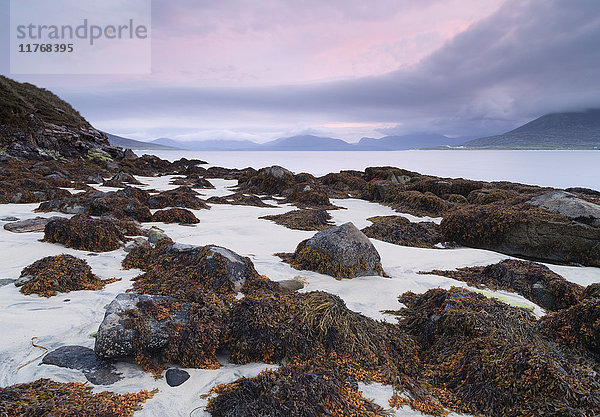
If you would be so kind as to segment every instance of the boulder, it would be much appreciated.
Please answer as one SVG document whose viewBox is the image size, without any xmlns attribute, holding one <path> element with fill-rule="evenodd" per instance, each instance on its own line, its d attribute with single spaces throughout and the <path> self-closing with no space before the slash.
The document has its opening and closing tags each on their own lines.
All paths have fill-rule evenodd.
<svg viewBox="0 0 600 417">
<path fill-rule="evenodd" d="M 296 182 L 294 175 L 292 172 L 280 166 L 273 166 L 261 169 L 253 175 L 243 181 L 241 178 L 239 181 L 239 185 L 242 189 L 261 194 L 280 194 L 285 190 L 293 186 Z"/>
<path fill-rule="evenodd" d="M 87 176 L 86 183 L 91 184 L 102 184 L 104 183 L 104 179 L 103 178 L 100 174 L 94 173 Z"/>
<path fill-rule="evenodd" d="M 128 318 L 143 314 L 138 307 L 139 302 L 150 302 L 154 303 L 169 302 L 177 302 L 175 298 L 157 295 L 145 295 L 130 293 L 123 293 L 118 295 L 107 307 L 104 319 L 100 325 L 96 336 L 94 350 L 97 356 L 103 359 L 115 359 L 133 356 L 138 348 L 136 344 L 138 337 L 138 331 L 129 323 Z M 169 327 L 175 322 L 185 324 L 189 322 L 189 303 L 183 303 L 179 311 L 170 312 L 161 321 L 148 315 L 148 334 L 144 341 L 143 348 L 151 352 L 164 348 L 169 343 Z"/>
<path fill-rule="evenodd" d="M 195 215 L 190 211 L 186 209 L 178 208 L 169 208 L 171 209 L 159 210 L 154 213 L 152 217 L 152 221 L 157 222 L 169 223 L 190 224 L 196 224 L 200 222 Z"/>
<path fill-rule="evenodd" d="M 188 380 L 191 377 L 187 371 L 180 369 L 173 368 L 167 370 L 165 374 L 166 379 L 168 386 L 175 387 L 179 386 Z"/>
<path fill-rule="evenodd" d="M 276 215 L 270 215 L 259 217 L 261 219 L 270 220 L 278 224 L 294 230 L 316 231 L 320 231 L 332 226 L 331 217 L 325 210 L 319 209 L 300 209 Z"/>
<path fill-rule="evenodd" d="M 379 254 L 367 236 L 355 227 L 351 222 L 329 228 L 315 234 L 312 238 L 302 241 L 297 247 L 290 264 L 298 269 L 307 269 L 330 275 L 338 279 L 374 275 L 384 275 Z"/>
<path fill-rule="evenodd" d="M 62 217 L 55 216 L 48 218 L 38 217 L 30 219 L 8 223 L 4 225 L 4 229 L 11 232 L 16 233 L 39 232 L 44 232 L 46 226 L 50 221 L 63 218 Z"/>
<path fill-rule="evenodd" d="M 63 346 L 48 353 L 42 360 L 42 364 L 51 365 L 71 369 L 81 370 L 86 378 L 93 384 L 98 385 L 110 385 L 122 379 L 122 376 L 117 372 L 115 367 L 109 363 L 98 358 L 92 349 L 81 346 Z"/>
<path fill-rule="evenodd" d="M 529 201 L 531 204 L 561 215 L 578 222 L 600 227 L 600 205 L 589 202 L 577 197 L 576 195 L 565 191 L 554 191 L 536 197 Z"/>
<path fill-rule="evenodd" d="M 448 214 L 441 223 L 441 230 L 444 241 L 455 242 L 465 246 L 490 250 L 510 255 L 551 262 L 575 264 L 600 267 L 600 228 L 572 221 L 568 218 L 530 205 L 516 205 L 512 206 L 496 203 L 474 207 L 466 207 Z"/>
</svg>

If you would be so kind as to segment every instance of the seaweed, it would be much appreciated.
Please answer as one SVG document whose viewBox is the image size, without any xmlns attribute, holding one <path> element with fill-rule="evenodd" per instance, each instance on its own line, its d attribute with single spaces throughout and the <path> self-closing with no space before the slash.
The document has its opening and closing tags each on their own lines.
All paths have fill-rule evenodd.
<svg viewBox="0 0 600 417">
<path fill-rule="evenodd" d="M 54 416 L 77 417 L 132 417 L 134 412 L 140 409 L 142 404 L 148 399 L 153 397 L 157 390 L 149 392 L 144 390 L 137 393 L 116 394 L 106 391 L 93 394 L 92 387 L 79 383 L 61 383 L 46 379 L 40 379 L 30 383 L 13 385 L 0 389 L 0 416 L 30 416 L 49 417 Z"/>
<path fill-rule="evenodd" d="M 154 213 L 152 217 L 152 221 L 157 222 L 169 223 L 192 224 L 196 224 L 200 222 L 195 215 L 190 211 L 186 209 L 176 208 L 171 208 L 164 210 L 159 210 Z"/>
<path fill-rule="evenodd" d="M 44 242 L 61 243 L 68 247 L 84 250 L 99 252 L 111 251 L 120 248 L 122 244 L 126 239 L 120 229 L 116 226 L 114 222 L 104 219 L 95 219 L 82 214 L 78 214 L 69 219 L 58 219 L 52 220 L 45 226 Z"/>
<path fill-rule="evenodd" d="M 424 222 L 414 223 L 401 216 L 377 216 L 366 219 L 374 224 L 361 230 L 368 237 L 399 245 L 406 246 L 428 248 L 433 248 L 442 241 L 438 225 L 432 222 Z"/>
<path fill-rule="evenodd" d="M 583 288 L 579 285 L 568 281 L 542 264 L 526 261 L 508 259 L 492 265 L 459 268 L 455 271 L 443 271 L 437 270 L 420 273 L 440 275 L 465 282 L 472 286 L 486 287 L 492 290 L 501 289 L 517 293 L 548 310 L 555 311 L 572 307 L 581 300 Z"/>
<path fill-rule="evenodd" d="M 121 279 L 110 279 L 102 280 L 92 273 L 92 270 L 85 260 L 79 259 L 69 255 L 59 255 L 46 257 L 39 260 L 28 266 L 21 271 L 21 277 L 17 284 L 23 283 L 20 290 L 23 294 L 37 294 L 41 296 L 48 297 L 54 296 L 59 292 L 67 292 L 79 290 L 98 290 L 104 288 L 106 285 Z"/>
<path fill-rule="evenodd" d="M 323 230 L 334 225 L 330 220 L 331 216 L 324 210 L 302 209 L 300 210 L 295 210 L 277 215 L 270 215 L 259 217 L 261 219 L 270 220 L 278 224 L 294 230 L 317 231 Z"/>
</svg>

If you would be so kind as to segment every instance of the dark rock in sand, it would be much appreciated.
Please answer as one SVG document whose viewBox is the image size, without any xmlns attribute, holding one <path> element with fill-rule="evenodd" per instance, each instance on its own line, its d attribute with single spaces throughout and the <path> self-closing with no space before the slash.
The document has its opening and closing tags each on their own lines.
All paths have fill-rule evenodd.
<svg viewBox="0 0 600 417">
<path fill-rule="evenodd" d="M 367 219 L 374 223 L 361 231 L 368 237 L 399 245 L 406 246 L 428 248 L 433 248 L 442 241 L 442 237 L 439 231 L 439 227 L 436 223 L 430 222 L 423 222 L 413 223 L 406 218 L 401 216 L 378 216 Z"/>
<path fill-rule="evenodd" d="M 81 370 L 89 381 L 93 384 L 98 385 L 110 385 L 124 378 L 116 372 L 116 368 L 109 363 L 98 358 L 92 349 L 81 346 L 63 346 L 48 353 L 42 360 L 42 364 L 51 365 L 71 369 Z"/>
<path fill-rule="evenodd" d="M 0 287 L 11 284 L 15 283 L 16 280 L 15 279 L 3 278 L 5 279 L 0 279 Z"/>
<path fill-rule="evenodd" d="M 139 185 L 141 184 L 132 174 L 124 172 L 120 172 L 115 175 L 109 180 L 105 181 L 103 185 L 108 186 L 121 188 L 122 187 L 126 187 L 126 184 L 130 184 Z"/>
<path fill-rule="evenodd" d="M 210 207 L 201 199 L 196 196 L 200 195 L 197 192 L 186 186 L 181 186 L 172 190 L 164 191 L 155 195 L 150 196 L 148 203 L 148 207 L 155 209 L 161 209 L 169 207 L 177 207 L 195 209 L 209 209 Z"/>
<path fill-rule="evenodd" d="M 178 208 L 171 208 L 164 210 L 159 210 L 154 213 L 152 217 L 153 222 L 173 223 L 186 224 L 196 224 L 200 222 L 195 215 L 190 211 L 186 209 Z"/>
<path fill-rule="evenodd" d="M 180 369 L 172 368 L 167 370 L 165 375 L 167 383 L 170 387 L 175 387 L 179 386 L 188 380 L 191 377 L 187 371 Z"/>
<path fill-rule="evenodd" d="M 192 188 L 205 189 L 213 189 L 215 188 L 210 181 L 203 177 L 201 177 L 197 174 L 191 174 L 184 178 L 176 178 L 171 181 L 170 184 L 188 186 Z"/>
<path fill-rule="evenodd" d="M 126 239 L 120 229 L 116 226 L 114 222 L 103 219 L 94 219 L 82 214 L 78 214 L 69 219 L 59 219 L 50 221 L 45 228 L 44 241 L 54 243 L 61 243 L 68 247 L 95 252 L 100 252 L 111 251 L 120 248 Z"/>
<path fill-rule="evenodd" d="M 575 221 L 591 225 L 600 227 L 600 205 L 589 202 L 579 198 L 574 194 L 563 191 L 554 191 L 534 198 L 530 202 L 531 204 L 561 215 Z"/>
<path fill-rule="evenodd" d="M 579 285 L 568 281 L 542 264 L 526 261 L 508 259 L 492 265 L 459 268 L 455 271 L 432 271 L 431 273 L 463 281 L 474 287 L 485 287 L 495 290 L 500 289 L 518 293 L 546 310 L 555 311 L 572 307 L 581 300 L 583 288 Z"/>
<path fill-rule="evenodd" d="M 55 216 L 47 218 L 38 217 L 30 219 L 8 223 L 4 225 L 4 229 L 11 232 L 16 233 L 39 232 L 44 232 L 46 224 L 52 220 L 61 219 L 62 217 Z"/>
<path fill-rule="evenodd" d="M 6 217 L 0 218 L 0 221 L 11 222 L 19 221 L 19 218 L 13 216 L 10 216 Z"/>
<path fill-rule="evenodd" d="M 277 215 L 271 215 L 259 217 L 261 219 L 270 220 L 278 224 L 294 230 L 317 231 L 323 230 L 334 225 L 330 220 L 331 216 L 325 210 L 301 209 Z"/>
<path fill-rule="evenodd" d="M 335 226 L 317 233 L 311 238 L 301 242 L 297 247 L 295 252 L 288 260 L 294 268 L 311 270 L 330 275 L 338 279 L 372 275 L 384 275 L 380 255 L 367 237 L 351 223 L 346 223 L 340 226 Z"/>
<path fill-rule="evenodd" d="M 514 256 L 520 256 L 537 260 L 564 263 L 575 263 L 590 266 L 600 266 L 600 228 L 574 222 L 563 216 L 538 208 L 525 205 L 515 205 L 511 206 L 495 203 L 474 207 L 466 207 L 448 214 L 441 223 L 441 229 L 444 241 L 453 241 L 465 246 L 491 250 Z"/>
<path fill-rule="evenodd" d="M 287 280 L 277 281 L 282 290 L 286 293 L 296 292 L 297 291 L 304 288 L 304 283 L 299 280 L 295 279 L 291 279 Z"/>
</svg>

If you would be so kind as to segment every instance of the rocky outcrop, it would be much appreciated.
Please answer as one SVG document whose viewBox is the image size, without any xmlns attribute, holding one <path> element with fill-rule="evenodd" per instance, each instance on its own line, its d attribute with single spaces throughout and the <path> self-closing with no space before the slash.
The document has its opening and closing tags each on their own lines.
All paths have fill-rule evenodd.
<svg viewBox="0 0 600 417">
<path fill-rule="evenodd" d="M 439 231 L 439 227 L 436 223 L 430 222 L 422 222 L 414 223 L 401 216 L 379 216 L 368 218 L 373 224 L 361 230 L 366 236 L 386 242 L 404 246 L 428 248 L 433 248 L 442 241 L 442 237 Z"/>
<path fill-rule="evenodd" d="M 530 201 L 531 204 L 561 215 L 575 221 L 582 223 L 600 227 L 600 205 L 589 202 L 579 198 L 574 194 L 564 191 L 554 191 L 536 197 Z"/>
<path fill-rule="evenodd" d="M 301 242 L 297 247 L 295 253 L 287 258 L 291 265 L 298 269 L 307 269 L 330 275 L 338 279 L 374 275 L 384 275 L 380 255 L 367 237 L 351 223 L 329 228 L 317 233 L 311 238 Z"/>
<path fill-rule="evenodd" d="M 582 297 L 583 288 L 579 285 L 568 281 L 542 264 L 526 261 L 508 259 L 494 265 L 459 268 L 455 271 L 432 271 L 428 273 L 444 276 L 465 282 L 472 286 L 487 288 L 494 290 L 501 289 L 517 293 L 543 308 L 549 311 L 556 311 L 569 308 L 577 304 Z"/>
<path fill-rule="evenodd" d="M 575 222 L 563 216 L 538 208 L 525 205 L 510 206 L 494 203 L 488 205 L 473 207 L 466 207 L 448 214 L 441 223 L 441 229 L 444 241 L 453 241 L 465 246 L 491 250 L 510 255 L 561 263 L 573 263 L 591 266 L 600 266 L 600 228 Z"/>
<path fill-rule="evenodd" d="M 70 219 L 59 219 L 51 221 L 46 225 L 45 230 L 44 241 L 54 243 L 61 243 L 70 248 L 97 252 L 111 251 L 120 248 L 125 240 L 126 240 L 121 230 L 116 226 L 114 222 L 102 219 L 94 219 L 82 214 L 78 214 Z"/>
</svg>

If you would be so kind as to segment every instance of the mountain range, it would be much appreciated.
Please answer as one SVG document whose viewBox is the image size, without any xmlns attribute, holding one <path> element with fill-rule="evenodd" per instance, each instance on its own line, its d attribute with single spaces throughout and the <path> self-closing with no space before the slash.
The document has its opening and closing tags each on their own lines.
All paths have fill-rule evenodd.
<svg viewBox="0 0 600 417">
<path fill-rule="evenodd" d="M 350 143 L 337 138 L 308 135 L 302 135 L 280 138 L 261 144 L 247 140 L 225 140 L 182 141 L 166 138 L 160 138 L 150 142 L 141 142 L 108 134 L 111 144 L 134 149 L 162 150 L 175 149 L 198 151 L 389 151 L 415 149 L 584 149 L 600 149 L 600 109 L 592 109 L 580 112 L 570 112 L 547 114 L 508 132 L 498 135 L 469 140 L 465 138 L 451 138 L 443 135 L 430 133 L 420 133 L 398 136 L 387 136 L 380 138 L 363 137 L 356 143 Z"/>
</svg>

